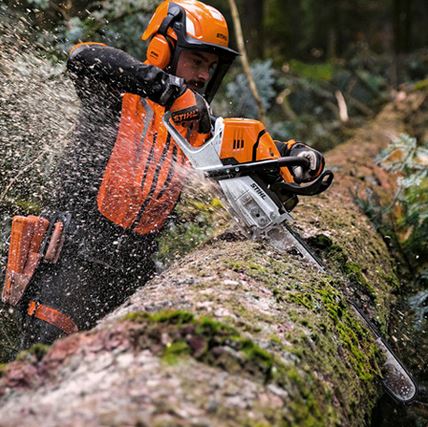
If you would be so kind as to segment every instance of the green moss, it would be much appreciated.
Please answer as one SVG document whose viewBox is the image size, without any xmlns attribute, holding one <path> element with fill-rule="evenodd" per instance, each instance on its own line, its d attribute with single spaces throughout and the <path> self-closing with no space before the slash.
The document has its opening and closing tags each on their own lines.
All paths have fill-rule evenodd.
<svg viewBox="0 0 428 427">
<path fill-rule="evenodd" d="M 254 262 L 249 262 L 248 264 L 248 268 L 251 270 L 262 273 L 267 273 L 266 268 L 259 264 Z"/>
<path fill-rule="evenodd" d="M 222 322 L 220 322 L 212 318 L 205 316 L 201 316 L 196 323 L 196 333 L 202 335 L 206 337 L 211 337 L 215 335 L 228 335 L 233 336 L 238 335 L 237 331 L 232 327 Z"/>
<path fill-rule="evenodd" d="M 122 320 L 125 321 L 129 321 L 138 323 L 142 323 L 148 321 L 150 317 L 150 314 L 146 312 L 142 312 L 138 311 L 139 312 L 130 312 L 123 316 Z"/>
<path fill-rule="evenodd" d="M 340 344 L 347 349 L 347 358 L 349 363 L 362 381 L 371 381 L 375 375 L 380 375 L 380 371 L 376 362 L 372 367 L 372 361 L 380 358 L 379 354 L 376 346 L 368 333 L 364 328 L 358 318 L 352 313 L 352 309 L 336 289 L 329 284 L 326 284 L 322 287 L 313 289 L 312 294 L 294 292 L 287 297 L 289 301 L 302 306 L 313 311 L 321 304 L 333 323 L 331 327 L 324 323 L 320 324 L 314 324 L 314 321 L 300 316 L 300 323 L 312 330 L 320 330 L 320 333 L 325 333 L 327 329 L 334 329 L 340 340 Z M 313 341 L 318 341 L 320 338 L 320 334 L 313 334 Z M 367 343 L 363 348 L 361 343 Z"/>
<path fill-rule="evenodd" d="M 243 272 L 250 277 L 258 281 L 261 281 L 267 284 L 273 289 L 277 286 L 279 280 L 283 279 L 287 272 L 288 263 L 283 261 L 282 262 L 272 259 L 266 264 L 266 260 L 260 260 L 253 254 L 249 254 L 246 258 L 230 260 L 227 259 L 222 262 L 233 271 L 239 272 Z"/>
<path fill-rule="evenodd" d="M 193 321 L 194 317 L 192 313 L 182 310 L 165 310 L 167 311 L 162 311 L 154 313 L 150 315 L 150 321 L 155 322 L 173 324 L 179 325 L 186 324 Z"/>
<path fill-rule="evenodd" d="M 312 294 L 308 292 L 292 292 L 287 295 L 287 301 L 303 306 L 310 310 L 315 311 L 316 309 L 316 304 Z"/>
<path fill-rule="evenodd" d="M 227 215 L 220 200 L 207 193 L 195 194 L 187 194 L 182 194 L 182 197 L 174 212 L 176 218 L 165 227 L 157 240 L 158 248 L 156 256 L 156 261 L 162 265 L 167 266 L 175 259 L 182 256 L 201 244 L 209 240 L 214 234 L 216 230 L 224 222 Z"/>
<path fill-rule="evenodd" d="M 282 345 L 282 341 L 280 337 L 276 335 L 272 335 L 274 334 L 270 335 L 269 340 L 272 344 L 277 345 L 283 346 Z"/>
<path fill-rule="evenodd" d="M 239 261 L 227 260 L 226 259 L 225 264 L 226 266 L 232 270 L 237 272 L 241 272 L 245 271 L 245 264 Z"/>
<path fill-rule="evenodd" d="M 353 262 L 346 262 L 343 266 L 343 270 L 351 282 L 361 287 L 366 290 L 369 296 L 376 300 L 376 290 L 373 286 L 367 279 L 362 270 L 361 266 Z"/>
<path fill-rule="evenodd" d="M 149 348 L 171 363 L 184 363 L 191 358 L 208 365 L 264 383 L 273 383 L 284 389 L 292 399 L 294 406 L 281 413 L 280 418 L 284 425 L 323 425 L 328 419 L 328 425 L 343 425 L 342 421 L 361 419 L 369 409 L 357 406 L 366 401 L 365 396 L 375 396 L 377 391 L 373 378 L 379 375 L 378 361 L 380 357 L 371 337 L 355 316 L 339 289 L 344 283 L 310 268 L 303 270 L 295 263 L 293 256 L 257 256 L 257 244 L 248 242 L 244 249 L 237 252 L 233 259 L 223 257 L 220 263 L 257 281 L 257 289 L 264 287 L 272 292 L 265 294 L 278 309 L 265 317 L 261 312 L 252 313 L 242 302 L 232 300 L 226 303 L 227 308 L 237 315 L 226 322 L 219 322 L 211 317 L 197 317 L 187 313 L 184 317 L 168 314 L 167 318 L 184 318 L 179 324 L 171 322 L 152 322 L 153 314 L 143 316 L 142 338 L 137 340 L 139 348 Z M 330 244 L 329 240 L 321 238 L 319 245 L 327 246 L 326 252 L 336 256 L 336 261 L 348 263 L 348 256 L 341 247 Z M 169 337 L 171 345 L 175 342 L 169 356 L 159 336 Z M 254 339 L 243 335 L 243 330 L 261 338 L 262 346 Z M 343 407 L 339 412 L 333 405 L 334 400 L 342 402 Z M 356 269 L 349 268 L 353 274 L 359 273 L 358 265 L 354 262 Z M 345 381 L 349 386 L 344 388 L 340 386 Z M 160 314 L 158 319 L 165 318 L 165 314 Z M 277 329 L 273 329 L 273 325 L 282 325 Z M 272 425 L 282 425 L 275 421 Z M 257 331 L 264 331 L 259 336 Z"/>
<path fill-rule="evenodd" d="M 0 378 L 4 376 L 7 370 L 7 368 L 8 364 L 6 363 L 0 363 Z"/>
<path fill-rule="evenodd" d="M 424 79 L 419 81 L 414 84 L 414 89 L 417 91 L 423 91 L 427 89 L 428 89 L 428 79 Z"/>
<path fill-rule="evenodd" d="M 385 282 L 389 285 L 394 289 L 398 290 L 401 286 L 400 280 L 398 278 L 396 274 L 392 273 L 389 274 L 381 273 L 381 275 Z"/>
<path fill-rule="evenodd" d="M 182 357 L 189 355 L 191 351 L 189 345 L 184 341 L 180 340 L 166 345 L 161 357 L 163 361 L 170 365 L 177 364 Z"/>
<path fill-rule="evenodd" d="M 251 339 L 242 335 L 237 329 L 230 325 L 207 316 L 197 317 L 185 311 L 168 311 L 156 313 L 136 313 L 126 316 L 124 320 L 141 322 L 140 336 L 135 342 L 138 347 L 142 349 L 148 347 L 160 356 L 164 362 L 174 365 L 192 357 L 198 361 L 230 372 L 248 376 L 253 381 L 260 381 L 264 383 L 274 383 L 288 391 L 295 390 L 294 397 L 295 406 L 291 420 L 316 419 L 319 423 L 322 418 L 318 400 L 314 398 L 311 390 L 313 381 L 308 382 L 308 378 L 292 365 L 287 365 L 272 352 L 263 348 Z M 167 345 L 161 341 L 163 335 L 169 338 Z M 275 337 L 274 341 L 278 344 L 282 343 L 279 337 Z"/>
<path fill-rule="evenodd" d="M 271 377 L 271 371 L 275 363 L 274 356 L 247 338 L 243 337 L 236 329 L 229 325 L 210 317 L 204 316 L 197 318 L 191 313 L 179 310 L 170 310 L 154 313 L 139 312 L 126 315 L 123 320 L 145 324 L 144 332 L 156 341 L 160 339 L 162 328 L 172 340 L 167 345 L 163 345 L 162 357 L 167 361 L 176 363 L 180 356 L 192 354 L 199 360 L 216 365 L 216 359 L 210 351 L 214 348 L 220 349 L 226 347 L 231 347 L 240 353 L 248 370 L 262 375 L 265 381 Z M 223 354 L 221 364 L 225 364 L 225 360 L 231 356 L 219 350 L 219 354 Z M 154 328 L 158 329 L 158 333 L 152 333 Z M 161 344 L 157 341 L 155 347 Z"/>
<path fill-rule="evenodd" d="M 122 318 L 126 321 L 131 321 L 139 323 L 143 323 L 147 321 L 157 323 L 180 324 L 184 324 L 188 323 L 192 321 L 194 317 L 192 313 L 182 310 L 166 310 L 152 313 L 144 312 L 135 312 L 129 313 Z"/>
<path fill-rule="evenodd" d="M 244 271 L 248 275 L 262 281 L 269 286 L 277 304 L 291 303 L 304 308 L 307 312 L 288 312 L 288 317 L 296 324 L 312 332 L 310 338 L 312 345 L 319 345 L 324 348 L 319 352 L 319 358 L 324 354 L 337 354 L 337 349 L 329 340 L 324 338 L 325 335 L 336 335 L 339 340 L 338 345 L 343 348 L 343 357 L 357 375 L 359 379 L 367 383 L 380 373 L 377 363 L 380 359 L 377 349 L 370 336 L 355 316 L 352 309 L 338 290 L 341 284 L 331 277 L 320 278 L 318 272 L 304 277 L 296 276 L 294 281 L 289 264 L 272 259 L 265 259 L 259 262 L 250 257 L 239 261 L 235 260 L 229 264 L 237 271 Z M 320 235 L 316 246 L 327 248 L 329 257 L 334 259 L 345 270 L 347 275 L 352 282 L 357 284 L 374 298 L 375 290 L 368 281 L 361 269 L 356 263 L 349 262 L 346 254 L 340 246 L 334 245 L 328 237 Z M 302 345 L 302 338 L 286 337 L 294 345 L 288 350 L 296 356 L 310 361 L 312 357 Z M 321 321 L 324 311 L 332 321 Z M 325 365 L 338 365 L 332 361 L 324 361 Z M 317 366 L 320 361 L 318 360 L 313 366 Z M 295 329 L 292 334 L 297 335 Z M 315 315 L 319 313 L 320 319 Z"/>
<path fill-rule="evenodd" d="M 17 355 L 16 360 L 20 361 L 24 361 L 30 358 L 35 357 L 37 361 L 40 361 L 48 351 L 50 347 L 50 346 L 45 344 L 39 343 L 32 345 L 29 349 L 22 351 Z"/>
<path fill-rule="evenodd" d="M 341 246 L 334 244 L 328 248 L 327 256 L 328 258 L 329 259 L 336 263 L 340 266 L 343 266 L 348 261 L 348 257 Z"/>
<path fill-rule="evenodd" d="M 324 250 L 331 247 L 333 244 L 331 238 L 323 234 L 318 234 L 320 235 L 313 236 L 309 241 L 310 245 L 320 249 Z"/>
<path fill-rule="evenodd" d="M 274 356 L 268 351 L 263 349 L 252 341 L 248 339 L 243 340 L 239 339 L 239 348 L 245 356 L 247 361 L 255 365 L 265 374 L 266 380 L 270 380 L 273 376 L 275 374 L 276 368 L 274 370 L 275 362 L 276 362 Z"/>
</svg>

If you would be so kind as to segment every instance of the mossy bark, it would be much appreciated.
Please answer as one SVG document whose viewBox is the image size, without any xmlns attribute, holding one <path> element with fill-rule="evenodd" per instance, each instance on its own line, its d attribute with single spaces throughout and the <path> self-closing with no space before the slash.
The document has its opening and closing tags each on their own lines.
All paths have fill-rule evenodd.
<svg viewBox="0 0 428 427">
<path fill-rule="evenodd" d="M 354 195 L 366 188 L 390 188 L 394 181 L 374 165 L 373 158 L 391 137 L 401 132 L 417 98 L 417 94 L 386 108 L 374 122 L 328 155 L 328 164 L 336 170 L 335 185 L 324 195 L 303 201 L 295 213 L 298 228 L 333 273 L 321 273 L 291 254 L 279 254 L 266 244 L 247 240 L 233 231 L 217 234 L 185 257 L 178 254 L 176 241 L 171 246 L 179 258 L 171 267 L 145 285 L 125 304 L 105 319 L 92 331 L 80 333 L 59 341 L 50 348 L 24 354 L 19 360 L 1 368 L 0 389 L 0 417 L 2 426 L 30 426 L 42 423 L 54 426 L 125 426 L 363 426 L 369 421 L 371 409 L 382 390 L 379 384 L 382 359 L 369 332 L 360 324 L 347 303 L 347 298 L 355 298 L 385 333 L 390 307 L 399 284 L 387 246 L 355 202 Z M 189 233 L 174 233 L 178 240 L 182 234 L 188 245 Z"/>
</svg>

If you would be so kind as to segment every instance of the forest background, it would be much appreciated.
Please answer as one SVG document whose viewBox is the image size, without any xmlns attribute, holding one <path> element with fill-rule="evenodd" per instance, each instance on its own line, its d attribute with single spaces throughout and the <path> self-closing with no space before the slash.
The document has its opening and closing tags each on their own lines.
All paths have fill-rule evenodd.
<svg viewBox="0 0 428 427">
<path fill-rule="evenodd" d="M 353 128 L 374 115 L 402 83 L 417 82 L 425 85 L 428 66 L 427 36 L 428 8 L 425 0 L 331 0 L 327 2 L 312 0 L 237 0 L 246 45 L 259 91 L 268 114 L 267 126 L 275 137 L 284 139 L 291 135 L 297 135 L 302 140 L 322 150 L 330 148 L 348 137 Z M 20 1 L 12 0 L 1 6 L 4 11 L 20 13 L 34 33 L 39 46 L 55 61 L 64 60 L 70 47 L 78 41 L 101 41 L 125 50 L 138 58 L 144 58 L 146 44 L 139 39 L 159 0 L 110 0 L 98 1 L 76 0 L 32 0 Z M 257 117 L 257 107 L 251 96 L 243 97 L 247 84 L 238 60 L 216 99 L 214 110 L 219 115 Z M 232 24 L 228 0 L 213 0 L 208 3 L 219 8 Z M 231 24 L 232 45 L 236 45 L 233 28 Z"/>
</svg>

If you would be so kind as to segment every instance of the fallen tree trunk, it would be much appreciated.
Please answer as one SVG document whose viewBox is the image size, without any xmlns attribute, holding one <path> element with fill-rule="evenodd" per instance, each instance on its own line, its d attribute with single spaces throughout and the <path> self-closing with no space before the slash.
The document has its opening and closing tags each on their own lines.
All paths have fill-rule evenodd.
<svg viewBox="0 0 428 427">
<path fill-rule="evenodd" d="M 128 302 L 105 319 L 92 331 L 80 333 L 59 341 L 48 349 L 37 346 L 14 362 L 5 366 L 0 381 L 0 426 L 97 426 L 101 425 L 132 426 L 248 426 L 252 425 L 363 426 L 381 390 L 379 383 L 381 360 L 372 338 L 355 317 L 344 296 L 351 295 L 360 302 L 385 332 L 393 292 L 399 285 L 387 247 L 355 202 L 354 195 L 359 188 L 390 186 L 393 181 L 373 163 L 373 158 L 392 138 L 404 130 L 406 118 L 412 114 L 412 105 L 419 102 L 416 95 L 387 107 L 371 126 L 361 130 L 348 142 L 329 153 L 328 164 L 336 168 L 336 182 L 327 194 L 305 201 L 296 211 L 300 230 L 334 272 L 334 276 L 319 273 L 292 255 L 281 255 L 261 243 L 243 240 L 233 233 L 222 234 L 180 260 L 137 292 Z"/>
</svg>

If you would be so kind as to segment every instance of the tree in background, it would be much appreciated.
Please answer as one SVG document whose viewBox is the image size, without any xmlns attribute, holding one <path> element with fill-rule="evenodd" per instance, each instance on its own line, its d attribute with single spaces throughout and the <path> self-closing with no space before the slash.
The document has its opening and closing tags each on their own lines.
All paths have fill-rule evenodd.
<svg viewBox="0 0 428 427">
<path fill-rule="evenodd" d="M 373 115 L 389 97 L 392 90 L 404 81 L 425 80 L 428 68 L 428 55 L 414 54 L 401 58 L 404 53 L 426 45 L 428 34 L 425 29 L 428 12 L 425 0 L 356 0 L 352 2 L 345 0 L 332 0 L 326 3 L 315 0 L 237 0 L 247 50 L 257 77 L 256 81 L 268 118 L 267 124 L 275 135 L 298 134 L 301 139 L 321 149 L 329 148 L 344 139 L 350 129 Z M 154 9 L 161 0 L 18 0 L 9 0 L 5 7 L 23 12 L 30 28 L 35 23 L 34 38 L 43 46 L 52 59 L 63 62 L 71 45 L 79 41 L 101 41 L 129 52 L 137 58 L 144 58 L 145 46 L 140 37 Z M 248 85 L 237 60 L 216 98 L 215 113 L 226 116 L 239 115 L 254 117 L 257 106 L 250 94 L 243 99 L 241 92 Z M 222 11 L 231 25 L 232 44 L 236 46 L 228 0 L 206 0 Z"/>
</svg>

